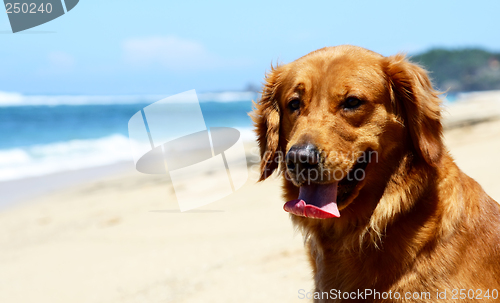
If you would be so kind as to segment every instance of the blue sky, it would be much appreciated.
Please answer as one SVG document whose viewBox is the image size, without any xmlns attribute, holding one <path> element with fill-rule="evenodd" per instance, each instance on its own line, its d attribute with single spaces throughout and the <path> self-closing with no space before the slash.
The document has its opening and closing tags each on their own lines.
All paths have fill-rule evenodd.
<svg viewBox="0 0 500 303">
<path fill-rule="evenodd" d="M 401 51 L 415 53 L 437 46 L 451 48 L 473 46 L 500 52 L 500 1 L 308 1 L 247 1 L 177 1 L 155 0 L 130 1 L 120 0 L 80 0 L 79 4 L 71 11 L 57 19 L 24 32 L 12 34 L 6 13 L 0 13 L 0 91 L 28 94 L 75 94 L 96 95 L 149 94 L 172 94 L 194 89 L 200 92 L 243 89 L 249 84 L 259 85 L 272 62 L 289 62 L 318 48 L 341 44 L 352 44 L 365 47 L 385 55 L 390 55 Z"/>
</svg>

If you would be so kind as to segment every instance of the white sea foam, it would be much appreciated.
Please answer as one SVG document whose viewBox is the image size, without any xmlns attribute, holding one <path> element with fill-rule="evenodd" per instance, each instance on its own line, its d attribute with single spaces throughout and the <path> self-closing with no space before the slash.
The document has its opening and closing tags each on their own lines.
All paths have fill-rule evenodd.
<svg viewBox="0 0 500 303">
<path fill-rule="evenodd" d="M 0 106 L 22 106 L 45 105 L 51 106 L 62 105 L 100 105 L 117 104 L 152 103 L 168 97 L 170 95 L 52 95 L 25 95 L 13 92 L 0 92 Z M 207 102 L 211 101 L 220 102 L 230 102 L 255 100 L 258 95 L 254 92 L 229 92 L 205 93 L 197 93 L 200 102 Z"/>
<path fill-rule="evenodd" d="M 76 170 L 84 168 L 101 166 L 128 160 L 132 160 L 129 143 L 129 139 L 125 136 L 118 134 L 98 139 L 76 140 L 18 148 L 0 150 L 0 181 L 19 179 L 32 176 L 38 176 L 63 171 Z"/>
<path fill-rule="evenodd" d="M 65 171 L 82 169 L 107 165 L 124 161 L 133 161 L 131 146 L 128 137 L 120 134 L 114 134 L 109 136 L 97 139 L 75 140 L 15 148 L 0 150 L 0 181 L 4 181 L 44 175 Z M 243 142 L 255 141 L 255 135 L 251 128 L 238 128 Z"/>
</svg>

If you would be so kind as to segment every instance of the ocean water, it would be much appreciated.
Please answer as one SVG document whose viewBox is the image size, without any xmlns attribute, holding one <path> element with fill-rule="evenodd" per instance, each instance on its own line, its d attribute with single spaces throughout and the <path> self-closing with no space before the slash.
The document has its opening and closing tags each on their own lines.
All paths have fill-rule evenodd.
<svg viewBox="0 0 500 303">
<path fill-rule="evenodd" d="M 10 94 L 5 97 L 0 94 L 0 181 L 19 179 L 32 176 L 39 176 L 57 172 L 107 165 L 123 161 L 133 160 L 128 137 L 128 121 L 137 112 L 146 106 L 168 96 L 120 96 L 116 97 L 82 96 L 33 96 L 27 97 Z M 252 125 L 248 114 L 252 109 L 252 102 L 257 96 L 252 93 L 215 93 L 211 94 L 199 94 L 200 104 L 207 127 L 221 126 L 238 128 L 244 140 L 253 140 Z"/>
</svg>

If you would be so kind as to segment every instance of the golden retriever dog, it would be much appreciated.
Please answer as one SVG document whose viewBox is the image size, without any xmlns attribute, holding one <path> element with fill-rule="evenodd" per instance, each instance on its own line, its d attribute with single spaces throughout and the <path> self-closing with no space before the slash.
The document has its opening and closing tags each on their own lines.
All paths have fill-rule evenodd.
<svg viewBox="0 0 500 303">
<path fill-rule="evenodd" d="M 303 232 L 315 283 L 315 289 L 299 292 L 299 298 L 308 298 L 318 302 L 469 302 L 480 299 L 484 302 L 500 302 L 500 207 L 478 184 L 459 169 L 443 144 L 440 101 L 424 69 L 410 62 L 402 55 L 386 57 L 359 47 L 345 45 L 317 50 L 293 62 L 273 68 L 267 75 L 260 100 L 256 104 L 252 115 L 256 128 L 261 155 L 261 182 L 276 170 L 282 174 L 285 204 L 284 209 L 290 213 L 293 223 Z M 489 151 L 494 157 L 499 151 Z"/>
</svg>

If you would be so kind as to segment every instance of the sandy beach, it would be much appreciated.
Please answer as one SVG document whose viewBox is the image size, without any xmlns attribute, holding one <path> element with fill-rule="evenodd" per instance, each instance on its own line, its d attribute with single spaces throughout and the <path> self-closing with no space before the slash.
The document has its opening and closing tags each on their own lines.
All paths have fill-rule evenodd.
<svg viewBox="0 0 500 303">
<path fill-rule="evenodd" d="M 115 173 L 99 178 L 94 175 L 42 194 L 34 193 L 6 206 L 0 213 L 0 302 L 22 303 L 141 302 L 307 302 L 298 297 L 299 290 L 311 291 L 312 285 L 311 273 L 303 247 L 301 234 L 294 230 L 287 213 L 282 210 L 280 181 L 272 178 L 262 183 L 256 183 L 255 167 L 250 167 L 249 181 L 233 194 L 212 204 L 183 213 L 179 211 L 173 188 L 166 176 L 141 174 L 135 171 L 131 163 L 124 163 Z M 476 95 L 469 96 L 453 105 L 447 105 L 444 116 L 446 145 L 461 169 L 479 182 L 490 196 L 500 202 L 500 189 L 496 173 L 500 170 L 500 159 L 497 155 L 500 148 L 500 93 L 496 92 L 484 100 L 478 100 Z M 44 184 L 48 179 L 40 178 L 27 182 L 22 180 L 11 186 L 0 184 L 3 196 L 7 197 L 11 190 L 30 192 L 31 184 Z M 256 162 L 254 142 L 247 142 L 245 146 L 251 162 Z M 201 175 L 195 182 L 203 182 L 208 178 L 225 178 L 224 174 Z"/>
</svg>

